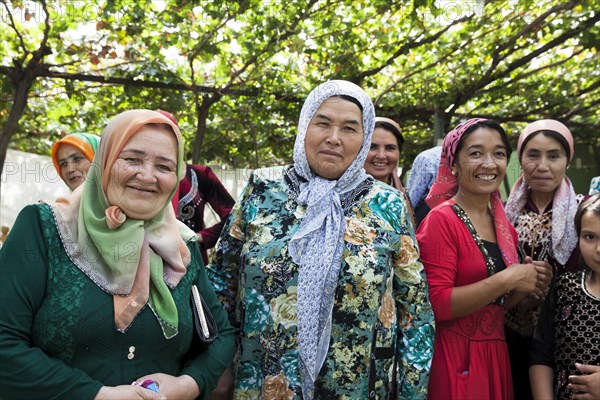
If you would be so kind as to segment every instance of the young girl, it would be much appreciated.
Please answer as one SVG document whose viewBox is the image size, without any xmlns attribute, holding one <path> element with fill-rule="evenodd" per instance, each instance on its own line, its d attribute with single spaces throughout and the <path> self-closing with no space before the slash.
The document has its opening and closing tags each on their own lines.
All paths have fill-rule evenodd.
<svg viewBox="0 0 600 400">
<path fill-rule="evenodd" d="M 533 399 L 600 399 L 600 194 L 595 194 L 580 205 L 575 216 L 575 222 L 584 271 L 567 273 L 556 279 L 546 299 L 533 339 L 531 351 L 531 366 L 529 370 Z"/>
</svg>

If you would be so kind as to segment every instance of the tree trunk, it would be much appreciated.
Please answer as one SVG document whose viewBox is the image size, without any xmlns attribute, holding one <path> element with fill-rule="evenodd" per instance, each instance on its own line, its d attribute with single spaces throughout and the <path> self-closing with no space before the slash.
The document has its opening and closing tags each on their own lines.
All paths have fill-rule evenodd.
<svg viewBox="0 0 600 400">
<path fill-rule="evenodd" d="M 434 134 L 432 146 L 433 147 L 437 146 L 438 140 L 443 139 L 447 131 L 448 125 L 449 127 L 450 120 L 449 116 L 443 111 L 437 105 L 434 116 Z"/>
<path fill-rule="evenodd" d="M 600 176 L 600 142 L 598 141 L 592 141 L 592 146 L 594 154 L 596 172 L 596 176 Z"/>
<path fill-rule="evenodd" d="M 34 75 L 23 74 L 21 79 L 15 82 L 16 88 L 12 107 L 6 124 L 3 128 L 0 137 L 0 175 L 3 170 L 9 143 L 11 138 L 17 130 L 19 121 L 23 114 L 27 103 L 28 93 L 35 79 Z M 2 183 L 0 180 L 0 188 Z"/>
<path fill-rule="evenodd" d="M 198 164 L 200 155 L 201 153 L 204 136 L 206 129 L 206 120 L 208 116 L 210 108 L 213 104 L 220 100 L 221 95 L 210 95 L 208 96 L 202 96 L 202 101 L 200 102 L 196 101 L 196 114 L 198 119 L 196 132 L 194 140 L 192 155 L 192 164 Z"/>
</svg>

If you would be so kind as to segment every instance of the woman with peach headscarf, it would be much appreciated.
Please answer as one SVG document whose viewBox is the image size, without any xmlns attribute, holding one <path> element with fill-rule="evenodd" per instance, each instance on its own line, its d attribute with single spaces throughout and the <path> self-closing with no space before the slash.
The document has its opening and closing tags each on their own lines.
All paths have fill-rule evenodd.
<svg viewBox="0 0 600 400">
<path fill-rule="evenodd" d="M 54 143 L 52 150 L 51 157 L 56 170 L 61 178 L 70 189 L 74 190 L 84 182 L 94 156 L 99 144 L 100 137 L 87 133 L 73 133 L 65 137 Z"/>
<path fill-rule="evenodd" d="M 513 188 L 506 204 L 507 216 L 515 227 L 518 234 L 518 252 L 521 260 L 535 260 L 552 268 L 555 278 L 567 271 L 574 271 L 578 269 L 577 235 L 574 222 L 578 205 L 583 197 L 576 195 L 573 186 L 566 173 L 574 154 L 573 137 L 568 128 L 559 121 L 547 119 L 536 121 L 528 125 L 520 135 L 518 140 L 517 151 L 522 173 Z M 528 370 L 528 358 L 531 341 L 544 297 L 538 298 L 528 297 L 506 314 L 506 331 L 510 354 L 516 397 L 520 399 L 532 399 Z"/>
<path fill-rule="evenodd" d="M 544 267 L 532 264 L 519 264 L 516 247 L 516 232 L 506 217 L 498 188 L 505 174 L 511 149 L 505 130 L 495 121 L 477 118 L 461 123 L 445 136 L 438 174 L 426 200 L 432 209 L 420 225 L 417 234 L 423 264 L 425 268 L 436 325 L 436 332 L 428 393 L 429 399 L 513 399 L 510 365 L 503 325 L 505 310 L 529 293 L 539 291 L 550 280 L 549 273 Z"/>
<path fill-rule="evenodd" d="M 146 110 L 132 110 L 116 115 L 105 128 L 99 150 L 91 166 L 87 183 L 56 203 L 31 205 L 21 212 L 0 254 L 2 279 L 0 285 L 0 363 L 12 368 L 1 368 L 0 379 L 3 399 L 43 399 L 56 398 L 91 399 L 184 399 L 207 398 L 222 371 L 229 365 L 233 355 L 233 331 L 208 281 L 199 251 L 193 240 L 195 234 L 175 219 L 170 200 L 184 171 L 183 140 L 177 126 L 158 112 Z M 192 284 L 196 284 L 216 320 L 220 335 L 203 353 L 190 350 L 194 333 L 190 297 Z"/>
</svg>

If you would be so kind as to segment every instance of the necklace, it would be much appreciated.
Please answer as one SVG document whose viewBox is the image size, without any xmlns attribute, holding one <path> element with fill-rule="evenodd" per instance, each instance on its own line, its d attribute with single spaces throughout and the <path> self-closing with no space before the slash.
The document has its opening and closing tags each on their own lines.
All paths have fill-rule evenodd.
<svg viewBox="0 0 600 400">
<path fill-rule="evenodd" d="M 471 235 L 482 254 L 486 265 L 488 278 L 496 273 L 495 265 L 483 243 L 483 241 L 479 235 L 476 231 L 472 223 L 467 214 L 461 206 L 456 203 L 451 207 L 455 213 L 467 227 Z M 505 294 L 496 299 L 492 304 L 494 304 L 502 306 L 506 299 L 507 295 Z"/>
</svg>

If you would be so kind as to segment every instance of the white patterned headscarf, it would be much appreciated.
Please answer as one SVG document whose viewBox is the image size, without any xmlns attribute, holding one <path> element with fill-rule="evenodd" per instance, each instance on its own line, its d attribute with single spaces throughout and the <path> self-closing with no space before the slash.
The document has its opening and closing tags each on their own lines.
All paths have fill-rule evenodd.
<svg viewBox="0 0 600 400">
<path fill-rule="evenodd" d="M 579 203 L 570 179 L 565 175 L 554 194 L 552 209 L 552 230 L 551 234 L 553 257 L 562 265 L 566 265 L 578 242 L 578 236 L 575 230 L 574 219 Z M 523 145 L 528 137 L 536 134 L 541 131 L 554 131 L 566 140 L 568 147 L 564 150 L 569 152 L 569 162 L 573 160 L 574 152 L 573 137 L 569 129 L 559 121 L 548 119 L 536 121 L 528 125 L 520 135 L 518 141 L 517 150 L 520 164 L 522 164 L 522 154 L 525 149 Z M 529 197 L 531 188 L 522 174 L 513 186 L 505 207 L 507 216 L 514 225 L 523 210 Z"/>
<path fill-rule="evenodd" d="M 303 397 L 308 400 L 314 398 L 314 383 L 319 372 L 323 365 L 329 346 L 334 293 L 342 260 L 343 240 L 345 221 L 340 196 L 354 189 L 368 178 L 363 168 L 370 146 L 375 116 L 374 107 L 370 99 L 362 89 L 351 82 L 340 80 L 333 80 L 321 84 L 310 93 L 301 110 L 298 131 L 294 148 L 294 163 L 295 171 L 308 181 L 301 184 L 297 203 L 307 206 L 305 216 L 299 228 L 290 241 L 289 251 L 293 259 L 300 267 L 298 282 L 298 327 L 300 363 Z M 317 175 L 310 168 L 305 150 L 305 138 L 309 124 L 317 110 L 327 98 L 343 95 L 349 96 L 357 100 L 362 106 L 364 139 L 357 157 L 338 180 L 328 180 Z"/>
</svg>

